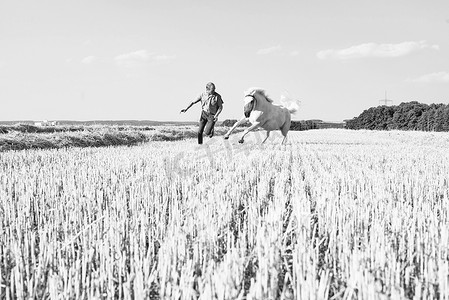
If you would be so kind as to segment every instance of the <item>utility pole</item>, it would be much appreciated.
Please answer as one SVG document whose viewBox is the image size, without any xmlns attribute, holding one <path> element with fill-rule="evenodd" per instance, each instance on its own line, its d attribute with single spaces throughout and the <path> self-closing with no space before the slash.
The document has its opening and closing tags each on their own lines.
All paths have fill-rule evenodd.
<svg viewBox="0 0 449 300">
<path fill-rule="evenodd" d="M 394 100 L 389 100 L 387 97 L 387 91 L 385 91 L 385 98 L 380 100 L 379 101 L 379 105 L 383 104 L 384 105 L 388 105 L 388 103 L 391 103 L 392 105 L 393 101 Z"/>
</svg>

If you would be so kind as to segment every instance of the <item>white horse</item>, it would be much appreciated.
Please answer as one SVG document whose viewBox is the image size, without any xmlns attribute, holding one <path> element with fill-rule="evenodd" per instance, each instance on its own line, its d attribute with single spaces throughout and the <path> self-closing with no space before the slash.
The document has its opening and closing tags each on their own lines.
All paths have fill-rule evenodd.
<svg viewBox="0 0 449 300">
<path fill-rule="evenodd" d="M 273 100 L 268 97 L 264 89 L 257 88 L 250 88 L 245 92 L 244 103 L 244 116 L 225 134 L 224 138 L 228 139 L 230 135 L 236 127 L 247 121 L 251 121 L 251 126 L 244 131 L 238 143 L 244 143 L 244 137 L 251 131 L 259 127 L 265 129 L 267 134 L 265 139 L 263 140 L 262 145 L 268 138 L 272 130 L 280 130 L 284 138 L 281 143 L 282 145 L 286 139 L 291 123 L 291 114 L 296 112 L 298 109 L 297 103 L 291 103 L 290 107 L 286 107 L 282 105 L 273 104 Z"/>
</svg>

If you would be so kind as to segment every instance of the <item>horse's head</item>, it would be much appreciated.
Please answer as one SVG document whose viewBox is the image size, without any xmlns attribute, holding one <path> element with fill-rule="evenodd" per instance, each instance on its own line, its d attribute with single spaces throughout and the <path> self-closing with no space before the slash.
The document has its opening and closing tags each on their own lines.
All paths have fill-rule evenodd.
<svg viewBox="0 0 449 300">
<path fill-rule="evenodd" d="M 245 105 L 244 108 L 244 115 L 248 118 L 252 110 L 256 108 L 256 104 L 258 109 L 264 106 L 264 102 L 271 103 L 274 101 L 272 99 L 268 97 L 264 89 L 258 88 L 251 88 L 244 92 L 245 97 L 244 100 Z"/>
<path fill-rule="evenodd" d="M 247 119 L 249 117 L 251 112 L 255 106 L 256 102 L 256 99 L 254 95 L 253 94 L 249 94 L 245 96 L 244 101 L 245 105 L 244 106 L 244 114 Z"/>
</svg>

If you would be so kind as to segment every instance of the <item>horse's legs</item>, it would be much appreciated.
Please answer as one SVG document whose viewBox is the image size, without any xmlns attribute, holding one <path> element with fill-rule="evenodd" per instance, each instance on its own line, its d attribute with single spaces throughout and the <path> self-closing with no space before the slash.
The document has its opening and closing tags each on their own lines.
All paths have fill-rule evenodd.
<svg viewBox="0 0 449 300">
<path fill-rule="evenodd" d="M 244 131 L 242 135 L 240 141 L 239 139 L 239 143 L 243 143 L 244 141 L 244 137 L 251 131 L 258 127 L 261 124 L 258 122 L 251 125 L 251 126 Z"/>
<path fill-rule="evenodd" d="M 262 144 L 264 144 L 264 143 L 269 137 L 270 133 L 271 132 L 267 130 L 266 133 L 266 137 L 263 141 Z"/>
<path fill-rule="evenodd" d="M 285 135 L 281 143 L 281 145 L 285 143 L 283 142 L 287 140 L 287 135 Z"/>
<path fill-rule="evenodd" d="M 286 141 L 288 132 L 290 128 L 291 124 L 291 121 L 289 117 L 286 123 L 285 122 L 281 129 L 281 132 L 284 137 L 281 143 L 282 144 Z"/>
<path fill-rule="evenodd" d="M 245 121 L 248 119 L 246 117 L 242 117 L 239 121 L 234 124 L 234 125 L 224 136 L 225 139 L 228 139 L 230 135 L 235 129 L 236 128 Z"/>
</svg>

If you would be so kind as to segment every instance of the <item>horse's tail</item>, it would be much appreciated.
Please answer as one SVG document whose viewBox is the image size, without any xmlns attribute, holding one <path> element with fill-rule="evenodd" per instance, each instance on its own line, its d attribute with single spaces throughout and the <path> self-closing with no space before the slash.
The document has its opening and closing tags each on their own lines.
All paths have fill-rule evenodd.
<svg viewBox="0 0 449 300">
<path fill-rule="evenodd" d="M 289 106 L 291 107 L 287 107 L 288 111 L 292 114 L 295 114 L 299 109 L 299 105 L 295 103 L 293 103 L 294 105 Z"/>
<path fill-rule="evenodd" d="M 300 105 L 300 101 L 296 99 L 292 99 L 291 97 L 283 95 L 281 95 L 281 103 L 291 114 L 295 114 L 299 109 Z"/>
</svg>

